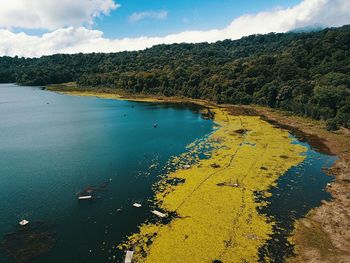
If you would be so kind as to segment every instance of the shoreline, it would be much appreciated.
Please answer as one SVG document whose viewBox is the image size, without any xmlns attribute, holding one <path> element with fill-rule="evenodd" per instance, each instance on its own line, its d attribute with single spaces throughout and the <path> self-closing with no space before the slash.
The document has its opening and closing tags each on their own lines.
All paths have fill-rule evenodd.
<svg viewBox="0 0 350 263">
<path fill-rule="evenodd" d="M 289 114 L 281 111 L 275 111 L 257 106 L 257 111 L 270 120 L 295 128 L 309 136 L 313 141 L 317 137 L 321 146 L 316 149 L 338 157 L 338 159 L 328 172 L 335 178 L 330 187 L 326 190 L 332 194 L 332 201 L 323 201 L 322 205 L 311 210 L 306 217 L 297 221 L 293 235 L 290 239 L 295 245 L 296 253 L 296 257 L 290 258 L 287 262 L 293 263 L 302 262 L 310 262 L 314 263 L 323 262 L 350 262 L 350 204 L 350 200 L 348 194 L 350 191 L 350 138 L 349 131 L 344 129 L 334 132 L 327 131 L 323 123 L 296 116 L 289 116 Z"/>
<path fill-rule="evenodd" d="M 295 244 L 296 257 L 289 258 L 287 262 L 345 262 L 350 259 L 350 246 L 349 242 L 350 230 L 348 219 L 349 218 L 348 211 L 350 204 L 347 194 L 350 189 L 350 137 L 347 130 L 343 130 L 336 132 L 330 132 L 325 130 L 323 124 L 320 122 L 296 116 L 291 116 L 288 113 L 262 107 L 254 106 L 246 106 L 218 105 L 204 100 L 156 96 L 134 95 L 127 94 L 119 95 L 115 93 L 96 92 L 88 91 L 62 91 L 49 88 L 49 90 L 59 92 L 65 94 L 79 96 L 88 96 L 109 99 L 125 100 L 141 102 L 172 103 L 192 103 L 209 108 L 221 108 L 226 109 L 233 115 L 238 113 L 242 114 L 263 116 L 265 121 L 271 121 L 292 132 L 301 132 L 310 145 L 321 151 L 340 157 L 330 170 L 330 172 L 335 178 L 331 188 L 327 189 L 332 195 L 333 201 L 323 202 L 322 205 L 311 210 L 307 217 L 301 219 L 296 222 L 296 229 L 293 235 L 290 240 Z"/>
</svg>

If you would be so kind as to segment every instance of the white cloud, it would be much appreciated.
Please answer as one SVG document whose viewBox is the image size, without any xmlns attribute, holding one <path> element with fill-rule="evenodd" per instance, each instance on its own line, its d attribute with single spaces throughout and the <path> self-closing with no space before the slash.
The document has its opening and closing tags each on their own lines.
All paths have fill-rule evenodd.
<svg viewBox="0 0 350 263">
<path fill-rule="evenodd" d="M 102 31 L 91 30 L 81 27 L 76 28 L 74 27 L 59 29 L 41 36 L 32 36 L 22 33 L 13 33 L 6 29 L 0 30 L 0 55 L 14 55 L 34 57 L 56 53 L 99 52 L 115 52 L 127 50 L 140 50 L 158 44 L 166 44 L 186 42 L 191 43 L 206 42 L 214 42 L 218 40 L 229 39 L 237 39 L 243 36 L 259 33 L 278 32 L 285 32 L 297 28 L 314 25 L 335 26 L 339 26 L 345 24 L 350 24 L 350 0 L 305 0 L 293 7 L 285 9 L 278 9 L 267 12 L 263 12 L 252 15 L 246 15 L 239 17 L 231 22 L 228 26 L 222 29 L 215 29 L 207 31 L 187 31 L 160 37 L 147 37 L 116 39 L 110 39 L 104 38 Z"/>
<path fill-rule="evenodd" d="M 100 15 L 108 15 L 110 11 L 115 9 L 120 6 L 112 0 L 29 0 L 0 0 L 0 28 L 5 28 L 9 29 L 14 28 L 41 29 L 48 29 L 52 30 L 68 26 L 80 26 L 86 24 L 92 24 L 94 19 Z"/>
<path fill-rule="evenodd" d="M 167 18 L 168 14 L 168 12 L 163 10 L 163 11 L 156 12 L 158 11 L 150 11 L 140 12 L 136 12 L 129 16 L 129 21 L 135 23 L 145 19 L 150 18 L 154 19 L 163 20 Z"/>
</svg>

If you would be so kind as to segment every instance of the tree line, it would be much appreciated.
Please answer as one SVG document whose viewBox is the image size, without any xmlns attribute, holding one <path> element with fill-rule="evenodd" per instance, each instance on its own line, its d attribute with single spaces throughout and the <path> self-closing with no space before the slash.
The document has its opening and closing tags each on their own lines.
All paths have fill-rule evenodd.
<svg viewBox="0 0 350 263">
<path fill-rule="evenodd" d="M 77 82 L 78 89 L 123 90 L 128 92 L 207 99 L 219 103 L 246 104 L 255 104 L 278 108 L 316 119 L 327 120 L 328 129 L 336 129 L 340 126 L 350 128 L 350 26 L 326 29 L 315 32 L 292 32 L 281 34 L 254 35 L 236 40 L 226 40 L 213 43 L 160 45 L 141 51 L 112 53 L 70 54 L 60 54 L 38 58 L 0 57 L 0 83 L 13 82 L 24 85 L 40 85 Z"/>
</svg>

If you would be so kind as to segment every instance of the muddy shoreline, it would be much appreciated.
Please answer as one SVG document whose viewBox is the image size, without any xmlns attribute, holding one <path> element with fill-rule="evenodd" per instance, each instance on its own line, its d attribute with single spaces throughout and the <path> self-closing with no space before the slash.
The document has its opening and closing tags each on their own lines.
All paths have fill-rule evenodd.
<svg viewBox="0 0 350 263">
<path fill-rule="evenodd" d="M 290 258 L 287 262 L 350 262 L 350 153 L 350 135 L 349 131 L 344 129 L 336 132 L 330 132 L 325 129 L 324 123 L 296 116 L 293 116 L 289 113 L 256 106 L 244 106 L 218 105 L 202 100 L 178 98 L 170 98 L 146 96 L 137 96 L 125 94 L 122 95 L 91 92 L 66 91 L 62 92 L 72 95 L 92 96 L 106 98 L 139 101 L 149 102 L 194 103 L 209 108 L 213 106 L 225 108 L 229 110 L 232 115 L 259 115 L 266 121 L 274 125 L 287 129 L 301 141 L 306 141 L 315 149 L 321 152 L 332 155 L 337 155 L 339 158 L 330 170 L 329 173 L 335 176 L 335 180 L 327 190 L 331 193 L 333 200 L 325 202 L 319 207 L 312 210 L 307 217 L 297 221 L 295 230 L 291 240 L 295 245 L 296 257 Z M 58 88 L 54 88 L 50 87 L 49 90 L 58 91 L 63 91 Z"/>
</svg>

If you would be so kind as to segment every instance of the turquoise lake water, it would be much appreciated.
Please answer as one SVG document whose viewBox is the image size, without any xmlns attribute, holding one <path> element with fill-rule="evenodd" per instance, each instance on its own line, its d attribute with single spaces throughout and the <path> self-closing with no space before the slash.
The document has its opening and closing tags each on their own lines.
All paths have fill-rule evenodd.
<svg viewBox="0 0 350 263">
<path fill-rule="evenodd" d="M 169 159 L 186 151 L 186 145 L 211 133 L 214 129 L 214 122 L 203 119 L 197 106 L 129 102 L 87 97 L 79 97 L 63 95 L 33 87 L 21 87 L 11 84 L 0 84 L 0 239 L 8 233 L 19 230 L 18 221 L 24 218 L 32 222 L 42 221 L 50 225 L 57 239 L 54 247 L 49 253 L 29 262 L 37 263 L 120 262 L 123 256 L 114 247 L 128 235 L 137 231 L 137 226 L 150 218 L 152 186 L 164 172 L 163 168 Z M 269 243 L 261 249 L 261 255 L 271 255 L 273 262 L 282 262 L 286 254 L 292 253 L 292 247 L 286 243 L 286 238 L 290 233 L 294 220 L 303 216 L 312 208 L 319 205 L 321 201 L 330 199 L 330 195 L 325 190 L 325 185 L 333 179 L 326 175 L 322 168 L 331 166 L 336 157 L 320 153 L 310 147 L 307 143 L 296 140 L 295 143 L 301 143 L 308 147 L 307 158 L 303 163 L 291 169 L 278 180 L 278 187 L 271 189 L 273 196 L 268 200 L 272 203 L 262 211 L 275 219 L 279 228 L 286 231 L 277 230 Z M 97 188 L 96 199 L 89 201 L 77 201 L 77 194 L 89 186 Z M 11 258 L 0 252 L 0 263 L 16 262 Z M 143 203 L 143 208 L 136 208 L 131 205 L 135 202 Z"/>
<path fill-rule="evenodd" d="M 140 103 L 63 95 L 31 87 L 21 87 L 3 83 L 0 88 L 0 236 L 17 229 L 19 220 L 25 218 L 32 222 L 43 221 L 52 225 L 57 237 L 57 242 L 52 252 L 32 262 L 66 262 L 107 262 L 116 252 L 110 249 L 117 244 L 127 235 L 137 230 L 137 226 L 150 216 L 148 199 L 152 197 L 152 185 L 171 156 L 178 155 L 186 151 L 186 145 L 210 133 L 213 129 L 213 122 L 202 118 L 198 107 L 193 106 Z M 94 201 L 77 202 L 77 194 L 88 186 L 104 186 L 106 181 L 109 185 L 103 190 L 96 193 L 97 197 Z M 13 260 L 0 253 L 0 262 L 13 262 Z M 142 202 L 143 208 L 132 207 L 133 202 Z M 153 168 L 148 168 L 153 164 L 158 164 Z M 159 124 L 154 129 L 154 123 Z"/>
</svg>

